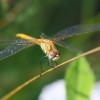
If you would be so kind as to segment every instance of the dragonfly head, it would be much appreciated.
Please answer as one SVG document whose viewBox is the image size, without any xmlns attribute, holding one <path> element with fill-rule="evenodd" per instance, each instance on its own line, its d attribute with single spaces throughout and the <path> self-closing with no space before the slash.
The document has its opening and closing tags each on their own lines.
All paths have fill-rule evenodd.
<svg viewBox="0 0 100 100">
<path fill-rule="evenodd" d="M 60 54 L 59 51 L 51 51 L 49 54 L 49 59 L 53 60 L 54 61 L 58 60 L 60 58 Z"/>
</svg>

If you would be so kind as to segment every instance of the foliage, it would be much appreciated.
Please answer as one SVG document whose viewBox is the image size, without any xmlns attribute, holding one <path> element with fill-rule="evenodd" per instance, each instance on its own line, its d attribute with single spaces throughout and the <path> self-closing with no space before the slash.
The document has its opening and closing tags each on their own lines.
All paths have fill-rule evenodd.
<svg viewBox="0 0 100 100">
<path fill-rule="evenodd" d="M 72 26 L 77 24 L 90 23 L 99 23 L 100 21 L 100 7 L 100 0 L 0 0 L 0 40 L 3 39 L 16 39 L 15 35 L 17 34 L 15 33 L 25 33 L 34 37 L 39 38 L 42 32 L 46 33 L 46 35 L 50 35 L 50 36 L 63 29 L 67 27 Z M 38 46 L 34 46 L 8 58 L 4 60 L 0 61 L 0 98 L 9 92 L 16 87 L 29 79 L 34 76 L 40 73 L 40 65 L 39 61 L 44 55 Z M 50 74 L 43 77 L 32 84 L 28 86 L 18 93 L 11 98 L 11 100 L 20 100 L 18 99 L 25 100 L 37 100 L 37 99 L 42 87 L 49 83 L 58 79 L 63 78 L 65 69 L 65 67 L 58 70 L 56 70 Z M 100 44 L 99 40 L 100 34 L 96 33 L 95 33 L 87 35 L 81 36 L 74 38 L 71 40 L 65 41 L 71 43 L 82 50 L 83 51 L 89 50 L 95 47 Z M 92 66 L 91 67 L 93 68 L 96 75 L 96 78 L 100 79 L 100 71 L 98 70 L 100 65 L 99 60 L 100 56 L 97 54 L 90 57 L 89 56 L 89 61 Z M 60 63 L 68 59 L 74 55 L 75 54 L 61 47 L 57 47 L 61 53 L 61 57 L 58 63 Z M 0 43 L 0 50 L 4 49 L 9 44 L 4 44 Z M 44 67 L 44 69 L 48 69 L 48 65 Z"/>
<path fill-rule="evenodd" d="M 78 59 L 74 61 L 70 64 L 68 69 L 67 69 L 65 77 L 66 83 L 67 99 L 68 100 L 88 100 L 89 98 L 90 93 L 94 83 L 94 75 L 92 71 L 88 62 L 85 57 Z"/>
</svg>

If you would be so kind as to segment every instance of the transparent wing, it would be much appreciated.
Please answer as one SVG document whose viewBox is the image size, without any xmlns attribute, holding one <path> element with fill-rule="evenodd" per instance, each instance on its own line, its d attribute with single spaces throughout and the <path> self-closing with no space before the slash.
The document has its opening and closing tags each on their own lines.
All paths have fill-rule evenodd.
<svg viewBox="0 0 100 100">
<path fill-rule="evenodd" d="M 73 52 L 76 53 L 80 53 L 82 52 L 73 46 L 69 44 L 64 42 L 65 41 L 56 41 L 55 44 L 56 44 L 63 47 L 64 48 L 68 49 Z"/>
<path fill-rule="evenodd" d="M 66 39 L 72 37 L 76 35 L 84 34 L 90 32 L 99 31 L 100 29 L 100 24 L 91 24 L 87 25 L 78 25 L 67 28 L 55 34 L 54 36 L 50 37 L 50 39 L 57 41 Z"/>
<path fill-rule="evenodd" d="M 14 39 L 12 40 L 0 40 L 0 45 L 5 44 L 22 44 L 29 43 L 31 42 L 23 39 Z"/>
<path fill-rule="evenodd" d="M 17 40 L 9 40 L 3 41 L 5 40 L 0 40 L 0 43 L 7 43 L 7 42 L 11 44 L 11 45 L 5 48 L 4 50 L 0 51 L 0 60 L 2 60 L 17 53 L 22 50 L 29 47 L 34 45 L 35 44 L 31 42 L 26 40 L 19 39 Z"/>
</svg>

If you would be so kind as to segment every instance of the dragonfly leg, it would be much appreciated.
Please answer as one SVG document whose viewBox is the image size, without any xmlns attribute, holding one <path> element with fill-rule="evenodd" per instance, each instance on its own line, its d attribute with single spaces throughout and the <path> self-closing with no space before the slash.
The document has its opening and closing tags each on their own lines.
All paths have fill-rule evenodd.
<svg viewBox="0 0 100 100">
<path fill-rule="evenodd" d="M 52 60 L 49 60 L 48 64 L 49 66 L 55 68 L 53 67 L 57 66 L 57 62 L 55 60 L 55 65 L 52 65 Z"/>
<path fill-rule="evenodd" d="M 56 67 L 58 64 L 56 60 L 55 63 Z"/>
<path fill-rule="evenodd" d="M 40 59 L 40 60 L 41 72 L 41 74 L 43 70 L 42 66 L 42 62 L 48 57 L 46 56 L 45 56 Z"/>
</svg>

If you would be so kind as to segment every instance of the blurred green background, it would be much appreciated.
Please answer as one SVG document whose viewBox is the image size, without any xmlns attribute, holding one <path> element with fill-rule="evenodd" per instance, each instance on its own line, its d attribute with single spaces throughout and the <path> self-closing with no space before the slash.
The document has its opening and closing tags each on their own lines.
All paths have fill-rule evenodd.
<svg viewBox="0 0 100 100">
<path fill-rule="evenodd" d="M 39 38 L 42 32 L 50 36 L 63 29 L 77 24 L 85 24 L 100 23 L 100 0 L 0 0 L 0 39 L 15 39 L 16 37 L 15 38 L 16 33 L 25 33 L 29 35 L 34 37 Z M 39 46 L 35 46 L 24 50 L 8 58 L 1 61 L 0 62 L 0 98 L 9 92 L 16 87 L 24 82 L 40 73 L 40 58 L 44 56 L 43 52 L 42 51 Z M 60 68 L 51 72 L 35 81 L 20 91 L 10 98 L 10 100 L 37 100 L 38 96 L 41 91 L 41 90 L 45 85 L 57 80 L 63 78 L 65 73 L 64 74 L 66 67 L 69 65 L 65 65 L 65 67 Z M 87 34 L 68 39 L 68 42 L 83 51 L 86 51 L 96 47 L 100 45 L 100 31 L 95 33 Z M 90 64 L 94 72 L 96 77 L 96 81 L 100 81 L 100 53 L 98 52 L 87 57 Z M 58 63 L 60 63 L 68 59 L 69 59 L 75 55 L 74 53 L 61 47 L 57 46 L 61 53 L 61 57 Z M 6 45 L 2 44 L 0 44 L 0 50 L 2 50 Z M 44 70 L 48 69 L 49 67 L 45 64 Z"/>
</svg>

